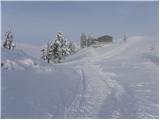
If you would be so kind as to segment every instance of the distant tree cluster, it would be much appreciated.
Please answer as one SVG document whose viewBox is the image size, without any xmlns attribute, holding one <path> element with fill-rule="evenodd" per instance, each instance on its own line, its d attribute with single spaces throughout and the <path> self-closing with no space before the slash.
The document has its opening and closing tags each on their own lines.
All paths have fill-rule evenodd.
<svg viewBox="0 0 160 120">
<path fill-rule="evenodd" d="M 9 49 L 10 50 L 15 48 L 15 43 L 13 41 L 13 36 L 11 32 L 12 31 L 8 31 L 5 33 L 4 40 L 3 47 Z"/>
<path fill-rule="evenodd" d="M 55 63 L 59 63 L 63 60 L 62 59 L 69 55 L 73 54 L 75 51 L 75 46 L 71 41 L 67 41 L 66 38 L 65 40 L 62 32 L 58 32 L 58 35 L 57 33 L 56 38 L 54 42 L 53 41 L 49 41 L 47 44 L 47 48 L 45 50 L 45 48 L 41 50 L 42 56 L 41 54 L 41 58 L 44 60 L 47 60 L 48 63 L 52 62 Z"/>
<path fill-rule="evenodd" d="M 80 47 L 82 48 L 89 47 L 92 43 L 93 45 L 92 41 L 93 43 L 94 38 L 89 35 L 88 38 L 85 33 L 82 33 L 80 37 Z"/>
</svg>

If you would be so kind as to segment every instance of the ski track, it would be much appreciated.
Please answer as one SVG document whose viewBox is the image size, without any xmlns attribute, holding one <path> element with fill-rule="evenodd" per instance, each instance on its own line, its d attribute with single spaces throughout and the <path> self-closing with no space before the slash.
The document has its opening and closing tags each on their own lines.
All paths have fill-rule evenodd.
<svg viewBox="0 0 160 120">
<path fill-rule="evenodd" d="M 109 94 L 111 94 L 113 88 L 120 88 L 120 87 L 117 83 L 104 73 L 101 71 L 100 67 L 95 65 L 89 64 L 88 64 L 84 67 L 86 68 L 78 68 L 81 76 L 82 86 L 82 90 L 81 94 L 77 95 L 77 96 L 70 107 L 68 108 L 67 117 L 70 118 L 97 118 L 97 116 L 102 105 L 104 101 Z"/>
</svg>

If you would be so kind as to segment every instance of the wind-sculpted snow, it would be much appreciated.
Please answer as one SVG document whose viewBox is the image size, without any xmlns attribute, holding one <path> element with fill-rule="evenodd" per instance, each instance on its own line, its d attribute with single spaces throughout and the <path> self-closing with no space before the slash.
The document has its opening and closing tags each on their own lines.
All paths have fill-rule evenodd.
<svg viewBox="0 0 160 120">
<path fill-rule="evenodd" d="M 158 102 L 158 53 L 158 48 L 154 42 L 142 37 L 130 37 L 127 42 L 114 43 L 106 44 L 101 47 L 93 48 L 92 47 L 81 49 L 76 53 L 66 58 L 63 63 L 57 64 L 48 64 L 43 61 L 34 58 L 28 55 L 21 50 L 16 49 L 11 51 L 2 48 L 2 59 L 3 67 L 1 64 L 2 72 L 2 118 L 107 118 L 148 118 L 158 118 L 159 105 Z"/>
</svg>

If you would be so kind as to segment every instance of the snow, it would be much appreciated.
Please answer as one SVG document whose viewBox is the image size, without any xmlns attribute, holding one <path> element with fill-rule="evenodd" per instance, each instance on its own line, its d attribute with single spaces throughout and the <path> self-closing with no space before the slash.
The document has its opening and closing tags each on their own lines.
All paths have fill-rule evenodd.
<svg viewBox="0 0 160 120">
<path fill-rule="evenodd" d="M 17 48 L 22 50 L 33 57 L 38 58 L 40 58 L 40 50 L 45 47 L 41 45 L 37 46 L 39 45 L 33 45 L 25 43 L 16 43 L 16 48 L 19 47 Z"/>
<path fill-rule="evenodd" d="M 34 65 L 34 61 L 32 59 L 28 58 L 19 62 L 22 62 L 20 63 L 27 65 L 27 66 Z"/>
<path fill-rule="evenodd" d="M 76 53 L 66 58 L 63 63 L 57 64 L 48 64 L 40 59 L 34 58 L 32 54 L 30 56 L 20 49 L 16 49 L 12 51 L 7 50 L 2 48 L 2 63 L 5 63 L 2 67 L 2 118 L 93 118 L 123 118 L 121 119 L 127 118 L 132 119 L 137 118 L 158 118 L 159 105 L 158 100 L 158 68 L 159 64 L 158 47 L 153 41 L 141 36 L 136 36 L 134 37 L 129 37 L 127 42 L 111 43 L 95 48 L 91 47 L 78 50 Z"/>
</svg>

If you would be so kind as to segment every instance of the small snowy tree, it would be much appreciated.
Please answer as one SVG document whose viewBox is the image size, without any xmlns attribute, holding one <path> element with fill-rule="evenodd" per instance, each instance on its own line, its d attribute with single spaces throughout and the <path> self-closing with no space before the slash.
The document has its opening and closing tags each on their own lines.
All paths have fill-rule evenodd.
<svg viewBox="0 0 160 120">
<path fill-rule="evenodd" d="M 10 50 L 15 48 L 15 43 L 13 43 L 13 36 L 11 32 L 12 31 L 8 31 L 7 33 L 6 31 L 4 38 L 5 36 L 4 40 L 3 47 L 9 49 Z"/>
<path fill-rule="evenodd" d="M 44 61 L 46 59 L 45 50 L 46 49 L 42 49 L 41 52 L 41 57 Z"/>
<path fill-rule="evenodd" d="M 70 41 L 66 43 L 65 48 L 65 55 L 70 55 L 74 53 L 76 49 L 75 46 L 73 42 Z"/>
</svg>

